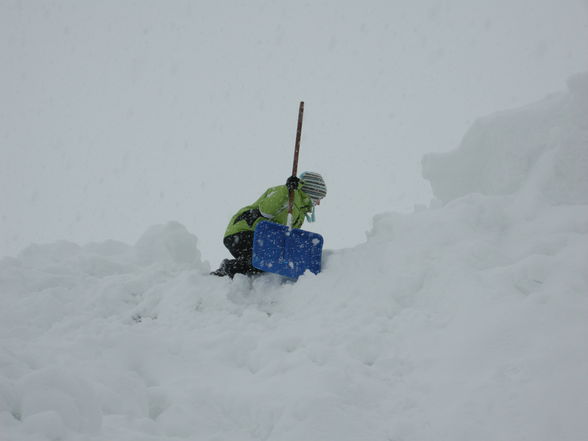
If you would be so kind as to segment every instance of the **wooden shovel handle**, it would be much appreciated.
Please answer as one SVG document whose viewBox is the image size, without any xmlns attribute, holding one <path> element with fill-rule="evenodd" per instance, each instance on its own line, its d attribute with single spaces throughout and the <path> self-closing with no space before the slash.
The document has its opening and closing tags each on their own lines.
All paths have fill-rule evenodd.
<svg viewBox="0 0 588 441">
<path fill-rule="evenodd" d="M 299 107 L 297 128 L 295 146 L 292 174 L 293 178 L 297 176 L 298 159 L 299 155 L 300 144 L 302 128 L 303 117 L 304 109 L 304 103 L 305 102 L 301 101 Z M 289 193 L 288 212 L 288 225 L 291 229 L 292 225 L 292 211 L 294 196 L 294 191 L 290 189 Z"/>
<path fill-rule="evenodd" d="M 297 170 L 299 153 L 301 136 L 304 108 L 304 102 L 300 102 L 299 108 L 298 119 L 295 146 L 294 158 L 293 163 L 292 176 L 297 176 Z"/>
</svg>

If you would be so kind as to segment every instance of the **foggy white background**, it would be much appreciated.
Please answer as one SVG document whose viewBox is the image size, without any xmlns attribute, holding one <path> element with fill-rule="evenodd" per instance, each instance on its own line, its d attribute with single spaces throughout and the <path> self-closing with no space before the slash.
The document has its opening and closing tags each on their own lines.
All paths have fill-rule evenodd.
<svg viewBox="0 0 588 441">
<path fill-rule="evenodd" d="M 420 157 L 427 151 L 446 151 L 456 147 L 468 126 L 480 115 L 537 101 L 547 94 L 563 90 L 568 75 L 588 69 L 588 6 L 583 0 L 408 1 L 319 1 L 305 2 L 239 1 L 0 1 L 0 256 L 13 255 L 31 243 L 64 239 L 80 243 L 113 239 L 133 243 L 149 226 L 171 220 L 182 222 L 198 239 L 203 258 L 215 266 L 226 254 L 221 239 L 229 218 L 239 208 L 254 201 L 267 187 L 284 183 L 291 170 L 298 102 L 304 99 L 306 106 L 299 169 L 322 172 L 330 192 L 317 211 L 318 223 L 304 227 L 325 235 L 325 248 L 342 248 L 361 242 L 374 214 L 390 210 L 407 211 L 430 200 L 430 189 L 420 174 Z"/>
</svg>

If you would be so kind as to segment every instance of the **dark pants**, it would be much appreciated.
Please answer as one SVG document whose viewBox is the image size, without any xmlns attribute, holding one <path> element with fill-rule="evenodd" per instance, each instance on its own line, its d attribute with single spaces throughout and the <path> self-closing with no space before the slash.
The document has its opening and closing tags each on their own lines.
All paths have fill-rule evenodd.
<svg viewBox="0 0 588 441">
<path fill-rule="evenodd" d="M 263 272 L 257 269 L 252 266 L 252 250 L 254 233 L 251 231 L 244 231 L 225 237 L 223 242 L 225 246 L 233 256 L 236 259 L 226 259 L 223 263 L 222 269 L 232 278 L 237 273 L 249 275 Z"/>
</svg>

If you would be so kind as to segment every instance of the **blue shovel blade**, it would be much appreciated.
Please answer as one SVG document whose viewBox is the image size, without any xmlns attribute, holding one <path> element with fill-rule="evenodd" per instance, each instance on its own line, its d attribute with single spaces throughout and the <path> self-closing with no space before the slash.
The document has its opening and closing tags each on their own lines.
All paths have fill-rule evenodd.
<svg viewBox="0 0 588 441">
<path fill-rule="evenodd" d="M 291 278 L 296 278 L 301 275 L 307 270 L 317 274 L 321 271 L 321 262 L 323 242 L 323 237 L 319 234 L 299 229 L 290 229 L 286 226 L 272 222 L 264 221 L 258 224 L 254 232 L 253 253 L 252 263 L 254 267 L 264 271 L 275 273 Z"/>
</svg>

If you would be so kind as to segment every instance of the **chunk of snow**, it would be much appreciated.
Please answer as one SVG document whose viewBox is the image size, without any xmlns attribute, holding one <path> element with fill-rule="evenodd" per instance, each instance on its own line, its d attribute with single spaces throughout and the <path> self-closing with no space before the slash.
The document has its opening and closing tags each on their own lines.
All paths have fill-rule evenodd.
<svg viewBox="0 0 588 441">
<path fill-rule="evenodd" d="M 169 264 L 182 264 L 198 266 L 202 266 L 200 257 L 200 253 L 197 247 L 197 238 L 186 230 L 184 226 L 176 222 L 170 222 L 164 225 L 153 226 L 142 235 L 135 246 L 138 261 L 142 264 L 152 264 L 156 263 Z"/>
</svg>

